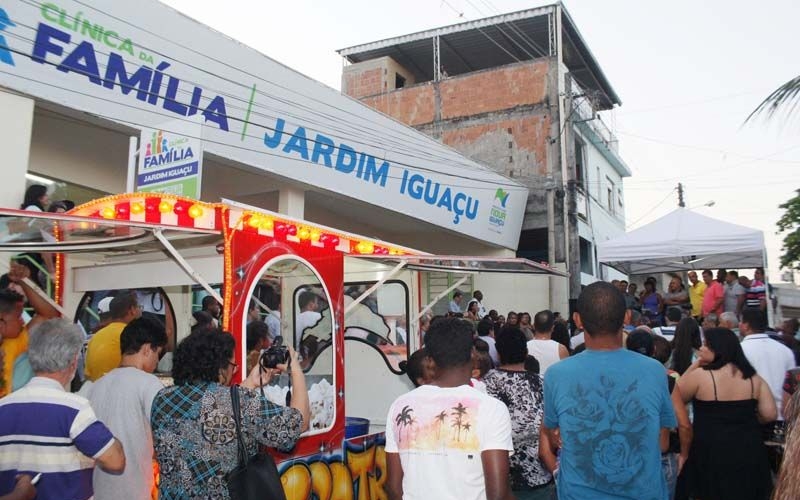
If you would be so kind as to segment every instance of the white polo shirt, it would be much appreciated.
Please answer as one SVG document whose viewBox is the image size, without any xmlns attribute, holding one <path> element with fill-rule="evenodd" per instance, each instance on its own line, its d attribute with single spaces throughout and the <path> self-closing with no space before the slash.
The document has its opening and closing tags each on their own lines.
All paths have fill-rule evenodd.
<svg viewBox="0 0 800 500">
<path fill-rule="evenodd" d="M 795 367 L 795 360 L 793 351 L 778 341 L 771 338 L 766 334 L 762 333 L 746 335 L 741 344 L 746 357 L 756 370 L 757 374 L 763 378 L 770 388 L 775 400 L 778 411 L 778 420 L 783 420 L 782 411 L 783 383 L 787 371 Z"/>
</svg>

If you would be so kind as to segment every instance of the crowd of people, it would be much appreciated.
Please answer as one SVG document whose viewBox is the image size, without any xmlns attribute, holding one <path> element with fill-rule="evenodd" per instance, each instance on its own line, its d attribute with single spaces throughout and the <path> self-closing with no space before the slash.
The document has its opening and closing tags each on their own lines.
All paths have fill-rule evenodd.
<svg viewBox="0 0 800 500">
<path fill-rule="evenodd" d="M 788 320 L 777 330 L 768 328 L 763 270 L 757 269 L 753 281 L 732 271 L 718 273 L 724 284 L 715 280 L 711 271 L 702 271 L 703 283 L 690 271 L 688 290 L 678 275 L 671 278 L 666 293 L 659 292 L 655 278 L 645 279 L 642 293 L 625 281 L 592 284 L 582 292 L 571 325 L 557 313 L 546 310 L 534 314 L 510 312 L 504 317 L 491 310 L 476 318 L 468 311 L 484 309 L 479 291 L 462 310 L 463 292 L 455 291 L 446 315 L 433 317 L 424 338 L 424 347 L 410 356 L 408 374 L 417 389 L 396 400 L 388 414 L 387 446 L 389 499 L 426 498 L 431 482 L 462 483 L 435 498 L 601 499 L 626 498 L 725 500 L 798 499 L 797 472 L 787 468 L 800 463 L 800 436 L 787 424 L 797 418 L 800 376 L 797 320 Z M 482 395 L 492 396 L 505 405 L 504 413 Z M 402 413 L 415 420 L 416 426 L 403 425 Z M 436 466 L 427 460 L 443 458 Z"/>
<path fill-rule="evenodd" d="M 462 292 L 454 291 L 446 315 L 420 318 L 422 348 L 410 355 L 404 368 L 415 389 L 397 398 L 388 410 L 385 438 L 386 466 L 385 488 L 390 500 L 409 498 L 464 499 L 601 499 L 792 500 L 800 498 L 800 435 L 794 424 L 800 417 L 798 321 L 789 319 L 778 329 L 769 329 L 763 270 L 757 269 L 752 280 L 733 271 L 688 273 L 688 287 L 676 274 L 662 293 L 655 278 L 644 279 L 641 294 L 635 282 L 594 283 L 583 290 L 570 319 L 550 310 L 500 313 L 485 306 L 483 293 L 476 290 L 466 302 Z M 235 338 L 219 329 L 220 303 L 208 296 L 194 315 L 191 333 L 175 347 L 163 323 L 143 316 L 137 293 L 120 291 L 98 303 L 101 319 L 83 355 L 84 332 L 64 319 L 32 288 L 33 268 L 13 262 L 0 295 L 0 363 L 0 500 L 87 498 L 230 498 L 226 475 L 240 464 L 234 412 L 235 400 L 240 405 L 243 442 L 248 457 L 264 446 L 289 451 L 310 424 L 310 406 L 301 360 L 290 344 L 288 361 L 269 369 L 258 363 L 259 353 L 277 339 L 275 327 L 260 319 L 252 303 L 248 310 L 247 367 L 235 363 Z M 287 371 L 294 391 L 287 405 L 274 405 L 259 389 Z M 171 351 L 173 385 L 166 387 L 153 373 L 167 350 Z M 314 294 L 300 299 L 301 315 L 320 315 Z M 76 394 L 67 389 L 79 370 L 87 380 Z M 241 367 L 249 371 L 241 385 L 230 387 Z M 25 300 L 36 313 L 27 323 L 22 317 Z"/>
<path fill-rule="evenodd" d="M 83 360 L 84 334 L 78 325 L 56 317 L 58 313 L 39 304 L 35 293 L 28 293 L 30 304 L 36 306 L 36 314 L 26 326 L 22 319 L 23 297 L 7 289 L 0 293 L 0 328 L 3 340 L 0 358 L 7 372 L 4 398 L 0 396 L 0 499 L 133 499 L 228 498 L 227 473 L 239 465 L 238 439 L 233 424 L 233 404 L 230 386 L 240 367 L 235 361 L 233 336 L 216 328 L 214 321 L 220 312 L 218 303 L 206 301 L 199 317 L 211 320 L 197 323 L 172 353 L 172 385 L 166 386 L 154 373 L 170 342 L 163 322 L 142 316 L 136 292 L 120 291 L 100 305 L 108 310 L 89 341 L 83 368 L 87 380 L 76 394 L 68 390 Z M 268 369 L 257 364 L 237 387 L 241 432 L 248 457 L 264 446 L 289 451 L 310 424 L 310 410 L 305 378 L 296 352 L 288 345 L 289 361 Z M 288 371 L 293 389 L 291 400 L 285 407 L 271 403 L 260 389 L 280 373 Z M 13 263 L 8 279 L 25 293 L 30 290 L 24 279 L 30 276 L 29 268 Z"/>
</svg>

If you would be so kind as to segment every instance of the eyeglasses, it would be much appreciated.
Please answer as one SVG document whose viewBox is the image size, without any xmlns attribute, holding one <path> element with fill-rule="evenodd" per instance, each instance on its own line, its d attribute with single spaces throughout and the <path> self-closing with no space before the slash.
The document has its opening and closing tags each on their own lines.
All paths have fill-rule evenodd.
<svg viewBox="0 0 800 500">
<path fill-rule="evenodd" d="M 237 373 L 239 368 L 239 366 L 237 363 L 231 362 L 229 360 L 229 366 L 232 366 L 233 368 L 233 373 Z"/>
</svg>

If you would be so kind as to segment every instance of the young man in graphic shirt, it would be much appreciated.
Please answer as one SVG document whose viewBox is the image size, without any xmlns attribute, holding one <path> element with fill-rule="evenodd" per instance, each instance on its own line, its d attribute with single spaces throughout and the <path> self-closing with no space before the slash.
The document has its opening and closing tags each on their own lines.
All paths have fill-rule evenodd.
<svg viewBox="0 0 800 500">
<path fill-rule="evenodd" d="M 436 366 L 435 377 L 428 385 L 424 385 L 398 398 L 391 406 L 387 417 L 386 440 L 387 466 L 387 489 L 390 500 L 415 499 L 459 500 L 509 500 L 513 498 L 509 486 L 509 455 L 513 450 L 509 412 L 503 403 L 470 387 L 472 340 L 472 325 L 455 317 L 438 321 L 431 326 L 426 335 L 426 351 Z"/>
<path fill-rule="evenodd" d="M 660 432 L 662 428 L 670 429 L 678 426 L 664 375 L 664 367 L 658 361 L 624 349 L 622 343 L 622 333 L 625 304 L 623 295 L 609 283 L 597 282 L 585 288 L 579 298 L 574 319 L 579 328 L 585 328 L 586 352 L 551 365 L 544 381 L 544 431 L 552 441 L 562 443 L 557 487 L 559 500 L 586 500 L 637 499 L 668 500 L 669 494 L 661 465 Z"/>
</svg>

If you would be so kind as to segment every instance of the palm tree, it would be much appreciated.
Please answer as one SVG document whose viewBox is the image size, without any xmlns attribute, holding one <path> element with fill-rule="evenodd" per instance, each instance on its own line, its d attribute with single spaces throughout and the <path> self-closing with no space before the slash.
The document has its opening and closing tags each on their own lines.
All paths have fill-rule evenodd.
<svg viewBox="0 0 800 500">
<path fill-rule="evenodd" d="M 395 418 L 395 423 L 400 427 L 399 432 L 399 440 L 402 441 L 402 428 L 411 425 L 414 421 L 411 415 L 413 413 L 413 409 L 410 408 L 407 404 Z"/>
<path fill-rule="evenodd" d="M 451 415 L 455 416 L 455 421 L 452 426 L 453 427 L 457 428 L 457 441 L 460 441 L 460 434 L 462 427 L 463 416 L 467 414 L 467 408 L 463 406 L 463 404 L 459 402 L 457 406 L 452 408 L 453 412 Z"/>
<path fill-rule="evenodd" d="M 471 428 L 471 424 L 469 422 L 462 424 L 462 428 L 463 428 L 465 432 L 465 436 L 466 436 Z"/>
<path fill-rule="evenodd" d="M 438 419 L 439 425 L 439 429 L 437 435 L 437 439 L 440 439 L 441 431 L 445 418 L 446 419 L 447 415 L 446 411 L 443 411 L 435 417 L 437 421 Z"/>
<path fill-rule="evenodd" d="M 785 83 L 774 91 L 758 105 L 758 106 L 747 118 L 745 122 L 749 121 L 759 114 L 766 113 L 766 118 L 773 118 L 777 112 L 784 110 L 787 116 L 793 114 L 800 103 L 800 75 Z"/>
</svg>

